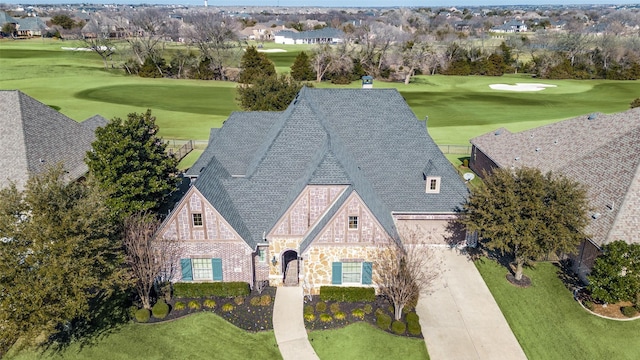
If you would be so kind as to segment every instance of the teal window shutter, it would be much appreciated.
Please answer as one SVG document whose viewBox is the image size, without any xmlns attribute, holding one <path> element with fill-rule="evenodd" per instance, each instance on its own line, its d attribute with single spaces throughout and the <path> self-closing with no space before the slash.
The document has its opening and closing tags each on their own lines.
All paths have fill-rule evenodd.
<svg viewBox="0 0 640 360">
<path fill-rule="evenodd" d="M 362 284 L 364 285 L 368 285 L 372 284 L 372 263 L 370 262 L 363 262 L 362 269 Z"/>
<path fill-rule="evenodd" d="M 332 265 L 332 284 L 342 284 L 342 263 L 340 262 L 333 262 Z"/>
<path fill-rule="evenodd" d="M 212 264 L 213 280 L 216 281 L 221 281 L 223 280 L 222 259 L 220 258 L 213 258 L 212 260 Z"/>
<path fill-rule="evenodd" d="M 191 260 L 192 259 L 182 259 L 180 260 L 182 272 L 182 280 L 185 281 L 192 281 L 193 279 Z"/>
</svg>

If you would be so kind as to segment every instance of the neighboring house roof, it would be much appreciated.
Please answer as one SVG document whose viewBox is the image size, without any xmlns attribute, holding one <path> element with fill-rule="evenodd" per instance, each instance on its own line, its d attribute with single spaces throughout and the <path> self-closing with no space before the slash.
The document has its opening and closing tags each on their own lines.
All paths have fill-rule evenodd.
<svg viewBox="0 0 640 360">
<path fill-rule="evenodd" d="M 345 33 L 338 29 L 326 27 L 321 29 L 298 32 L 295 32 L 291 30 L 282 30 L 276 33 L 276 35 L 285 37 L 286 38 L 290 38 L 295 40 L 300 39 L 309 39 L 326 38 L 330 38 L 341 39 L 345 37 Z"/>
<path fill-rule="evenodd" d="M 472 139 L 471 143 L 498 166 L 504 168 L 527 166 L 538 168 L 543 172 L 558 172 L 587 185 L 590 202 L 593 209 L 592 220 L 585 230 L 595 244 L 601 245 L 618 239 L 626 225 L 619 223 L 619 215 L 625 211 L 625 204 L 629 205 L 640 200 L 640 194 L 637 189 L 640 185 L 640 115 L 640 107 L 624 112 L 610 115 L 592 114 L 575 118 L 517 133 L 512 133 L 503 128 Z M 626 236 L 623 240 L 634 242 L 640 241 L 636 231 L 635 239 Z"/>
<path fill-rule="evenodd" d="M 80 124 L 44 104 L 19 91 L 11 91 L 1 90 L 0 95 L 0 167 L 4 170 L 0 182 L 0 188 L 8 185 L 12 180 L 19 188 L 23 188 L 31 174 L 38 174 L 46 169 L 59 163 L 63 163 L 69 179 L 77 179 L 84 175 L 88 169 L 84 161 L 85 155 L 91 148 L 91 144 L 95 137 L 95 129 L 106 124 L 107 120 L 97 115 Z"/>
<path fill-rule="evenodd" d="M 5 25 L 3 24 L 10 23 L 17 24 L 18 22 L 18 20 L 10 16 L 5 12 L 0 11 L 0 26 Z"/>
<path fill-rule="evenodd" d="M 351 192 L 356 191 L 388 234 L 397 237 L 391 212 L 444 213 L 455 213 L 466 199 L 468 191 L 460 177 L 427 133 L 424 123 L 419 122 L 400 94 L 394 89 L 315 89 L 303 88 L 285 112 L 255 112 L 233 113 L 220 130 L 212 132 L 209 145 L 188 175 L 198 177 L 194 185 L 252 248 L 262 239 L 263 234 L 270 231 L 307 185 L 332 184 L 348 185 L 347 189 L 329 211 L 335 211 Z M 425 170 L 430 163 L 428 176 L 441 176 L 440 194 L 425 193 Z M 303 241 L 301 251 L 313 237 L 313 230 Z"/>
<path fill-rule="evenodd" d="M 44 21 L 37 17 L 29 17 L 22 19 L 18 19 L 18 30 L 23 31 L 37 31 L 44 30 L 48 29 L 48 28 Z"/>
</svg>

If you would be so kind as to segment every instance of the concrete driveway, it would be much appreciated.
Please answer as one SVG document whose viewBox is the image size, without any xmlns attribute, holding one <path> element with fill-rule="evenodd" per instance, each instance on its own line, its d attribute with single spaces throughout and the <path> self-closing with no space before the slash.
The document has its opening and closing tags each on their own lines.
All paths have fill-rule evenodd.
<svg viewBox="0 0 640 360">
<path fill-rule="evenodd" d="M 458 254 L 456 250 L 445 247 L 433 247 L 437 257 L 442 259 L 444 271 L 429 294 L 421 294 L 416 310 L 420 318 L 420 323 L 431 360 L 477 359 L 488 360 L 506 359 L 510 360 L 527 359 L 524 353 L 486 285 L 473 263 L 464 255 Z"/>
</svg>

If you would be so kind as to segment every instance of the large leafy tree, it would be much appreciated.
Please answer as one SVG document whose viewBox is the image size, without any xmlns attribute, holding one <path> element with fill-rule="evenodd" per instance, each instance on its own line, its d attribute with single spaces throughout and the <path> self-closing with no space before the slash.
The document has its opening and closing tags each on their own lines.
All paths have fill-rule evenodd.
<svg viewBox="0 0 640 360">
<path fill-rule="evenodd" d="M 465 214 L 462 219 L 468 230 L 478 232 L 486 247 L 512 257 L 516 266 L 515 279 L 522 280 L 522 268 L 527 262 L 534 261 L 543 255 L 552 252 L 573 253 L 580 242 L 586 237 L 584 230 L 589 220 L 588 214 L 589 206 L 585 188 L 581 184 L 562 176 L 550 173 L 542 174 L 538 169 L 528 168 L 518 168 L 514 170 L 506 169 L 496 169 L 485 180 L 484 186 L 474 190 L 464 207 Z"/>
<path fill-rule="evenodd" d="M 268 77 L 275 76 L 276 73 L 274 64 L 270 61 L 264 53 L 259 53 L 254 46 L 250 46 L 246 50 L 241 60 L 240 71 L 238 82 L 244 84 L 253 84 L 260 80 Z"/>
<path fill-rule="evenodd" d="M 597 258 L 590 274 L 588 278 L 589 282 L 588 288 L 594 298 L 601 301 L 609 303 L 614 303 L 620 301 L 630 301 L 637 302 L 640 294 L 640 244 L 628 244 L 624 241 L 618 240 L 603 246 L 602 250 L 603 254 Z"/>
<path fill-rule="evenodd" d="M 63 169 L 59 167 L 28 180 L 24 192 L 13 186 L 0 190 L 0 356 L 20 338 L 27 345 L 47 340 L 62 325 L 68 325 L 75 320 L 91 318 L 95 303 L 119 290 L 127 283 L 123 263 L 124 257 L 119 244 L 115 223 L 106 204 L 107 194 L 89 181 L 82 183 L 74 182 L 66 186 Z"/>
<path fill-rule="evenodd" d="M 155 118 L 151 114 L 151 109 L 144 114 L 130 113 L 126 119 L 114 118 L 105 127 L 96 129 L 96 139 L 92 145 L 93 150 L 87 153 L 87 162 L 90 172 L 97 180 L 103 189 L 111 193 L 108 204 L 120 217 L 146 210 L 156 210 L 170 192 L 174 190 L 179 180 L 177 176 L 177 160 L 173 155 L 166 153 L 166 144 L 158 135 L 158 127 L 155 123 Z"/>
<path fill-rule="evenodd" d="M 255 83 L 249 86 L 243 85 L 238 86 L 237 91 L 237 99 L 242 109 L 250 111 L 282 111 L 288 107 L 302 87 L 304 85 L 285 75 L 279 76 L 271 76 L 258 79 Z M 305 86 L 311 86 L 309 83 Z"/>
<path fill-rule="evenodd" d="M 315 77 L 309 56 L 303 51 L 298 54 L 293 63 L 291 67 L 291 77 L 298 81 L 311 81 L 315 79 Z"/>
</svg>

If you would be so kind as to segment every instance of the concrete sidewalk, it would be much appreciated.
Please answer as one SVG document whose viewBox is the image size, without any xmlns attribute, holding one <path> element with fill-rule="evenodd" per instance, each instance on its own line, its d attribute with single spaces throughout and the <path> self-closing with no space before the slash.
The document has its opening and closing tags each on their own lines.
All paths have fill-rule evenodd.
<svg viewBox="0 0 640 360">
<path fill-rule="evenodd" d="M 277 288 L 273 312 L 273 326 L 276 339 L 282 356 L 284 360 L 294 359 L 307 360 L 315 360 L 319 359 L 309 342 L 303 319 L 303 291 L 301 287 L 284 287 L 282 286 Z"/>
<path fill-rule="evenodd" d="M 443 260 L 443 273 L 429 294 L 421 294 L 416 310 L 420 318 L 420 323 L 431 360 L 476 359 L 486 360 L 506 359 L 511 360 L 526 359 L 525 355 L 489 290 L 473 263 L 464 255 L 460 255 L 455 250 L 444 248 L 433 248 L 438 258 Z"/>
</svg>

